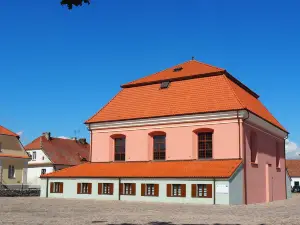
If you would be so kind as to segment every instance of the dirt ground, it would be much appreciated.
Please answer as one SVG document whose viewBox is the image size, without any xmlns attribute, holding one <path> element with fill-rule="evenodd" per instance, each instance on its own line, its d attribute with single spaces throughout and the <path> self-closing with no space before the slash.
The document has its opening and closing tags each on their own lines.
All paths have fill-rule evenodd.
<svg viewBox="0 0 300 225">
<path fill-rule="evenodd" d="M 152 203 L 113 201 L 81 200 L 59 199 L 51 199 L 31 197 L 23 198 L 0 198 L 0 224 L 7 225 L 13 224 L 32 225 L 47 225 L 51 224 L 56 225 L 75 225 L 94 224 L 98 225 L 107 224 L 141 224 L 156 225 L 189 224 L 228 224 L 226 225 L 241 224 L 300 224 L 300 195 L 293 195 L 292 199 L 264 204 L 233 206 L 209 205 L 197 205 L 161 203 Z"/>
</svg>

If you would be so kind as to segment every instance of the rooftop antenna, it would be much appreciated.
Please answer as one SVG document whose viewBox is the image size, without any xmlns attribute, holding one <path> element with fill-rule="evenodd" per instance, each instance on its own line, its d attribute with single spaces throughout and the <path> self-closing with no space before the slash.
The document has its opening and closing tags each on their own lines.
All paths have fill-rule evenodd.
<svg viewBox="0 0 300 225">
<path fill-rule="evenodd" d="M 77 139 L 78 139 L 77 135 L 80 133 L 80 129 L 75 130 L 77 129 L 74 130 L 74 135 L 76 136 L 73 136 Z"/>
<path fill-rule="evenodd" d="M 192 60 L 196 59 L 194 58 L 196 57 L 192 56 Z"/>
</svg>

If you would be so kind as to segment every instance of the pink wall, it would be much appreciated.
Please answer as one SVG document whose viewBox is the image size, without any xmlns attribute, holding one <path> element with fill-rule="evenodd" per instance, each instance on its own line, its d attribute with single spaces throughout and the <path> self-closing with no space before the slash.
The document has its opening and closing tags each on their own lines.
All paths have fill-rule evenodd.
<svg viewBox="0 0 300 225">
<path fill-rule="evenodd" d="M 237 120 L 226 120 L 222 121 L 218 121 L 210 122 L 210 124 L 202 122 L 178 124 L 173 124 L 154 126 L 149 126 L 113 129 L 92 130 L 92 162 L 102 162 L 113 161 L 114 152 L 113 149 L 113 139 L 109 136 L 116 134 L 121 134 L 126 135 L 126 161 L 147 161 L 152 160 L 152 139 L 148 134 L 154 131 L 162 131 L 166 133 L 166 160 L 174 160 L 197 159 L 197 136 L 193 131 L 200 128 L 210 128 L 214 130 L 213 139 L 213 158 L 217 159 L 224 158 L 239 158 L 239 144 L 238 135 L 239 130 Z"/>
<path fill-rule="evenodd" d="M 277 138 L 269 133 L 257 129 L 251 125 L 244 124 L 245 139 L 246 155 L 246 174 L 247 196 L 247 204 L 265 202 L 269 199 L 270 201 L 281 200 L 286 198 L 285 181 L 285 170 L 284 147 L 284 138 Z M 257 145 L 258 149 L 257 158 L 257 165 L 251 164 L 250 136 L 251 131 L 256 132 L 257 138 Z M 280 147 L 280 169 L 276 168 L 276 142 L 278 142 Z"/>
</svg>

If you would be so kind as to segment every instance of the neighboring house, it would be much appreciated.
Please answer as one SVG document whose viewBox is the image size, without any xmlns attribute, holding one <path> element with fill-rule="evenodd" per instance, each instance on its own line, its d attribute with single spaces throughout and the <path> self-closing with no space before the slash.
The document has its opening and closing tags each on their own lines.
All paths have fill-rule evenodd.
<svg viewBox="0 0 300 225">
<path fill-rule="evenodd" d="M 44 174 L 59 170 L 64 168 L 77 165 L 85 162 L 89 160 L 90 146 L 86 141 L 86 139 L 66 139 L 51 137 L 50 132 L 44 132 L 43 135 L 37 138 L 27 145 L 25 147 L 26 151 L 30 154 L 32 159 L 29 163 L 28 174 L 28 184 L 33 186 L 36 185 L 40 185 L 40 176 Z"/>
<path fill-rule="evenodd" d="M 41 196 L 57 198 L 88 198 L 92 199 L 194 203 L 203 204 L 247 204 L 286 199 L 285 139 L 288 133 L 259 100 L 259 96 L 231 75 L 225 70 L 192 60 L 187 62 L 123 85 L 121 91 L 99 111 L 85 122 L 91 134 L 91 162 L 42 176 Z"/>
<path fill-rule="evenodd" d="M 300 186 L 300 160 L 286 160 L 286 167 L 288 171 L 291 181 L 291 187 L 298 186 Z"/>
<path fill-rule="evenodd" d="M 286 180 L 287 194 L 287 198 L 291 198 L 292 196 L 292 189 L 291 184 L 292 180 L 289 174 L 288 169 L 286 169 Z"/>
<path fill-rule="evenodd" d="M 0 126 L 0 186 L 3 187 L 12 188 L 10 187 L 16 188 L 27 184 L 27 172 L 28 162 L 30 158 L 24 149 L 19 139 L 19 136 L 13 132 L 2 126 Z"/>
</svg>

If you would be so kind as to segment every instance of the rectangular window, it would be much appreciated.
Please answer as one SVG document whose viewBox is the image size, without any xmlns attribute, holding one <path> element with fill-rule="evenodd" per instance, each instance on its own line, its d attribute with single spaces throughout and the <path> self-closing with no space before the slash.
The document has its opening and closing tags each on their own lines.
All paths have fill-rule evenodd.
<svg viewBox="0 0 300 225">
<path fill-rule="evenodd" d="M 299 186 L 299 181 L 295 181 L 294 184 L 294 186 Z"/>
<path fill-rule="evenodd" d="M 207 197 L 207 185 L 205 184 L 198 184 L 197 187 L 197 191 L 198 197 Z"/>
<path fill-rule="evenodd" d="M 15 177 L 15 167 L 13 165 L 9 165 L 8 174 L 8 178 L 10 179 L 14 179 Z"/>
<path fill-rule="evenodd" d="M 91 183 L 78 183 L 78 194 L 91 194 Z"/>
<path fill-rule="evenodd" d="M 0 152 L 2 152 L 2 143 L 0 141 Z"/>
<path fill-rule="evenodd" d="M 127 195 L 132 195 L 133 191 L 132 193 L 132 184 L 130 183 L 125 183 L 124 186 L 124 194 Z"/>
<path fill-rule="evenodd" d="M 165 160 L 166 154 L 166 136 L 164 135 L 155 135 L 157 136 L 153 136 L 153 159 L 156 160 Z"/>
<path fill-rule="evenodd" d="M 46 173 L 46 169 L 41 169 L 41 175 L 42 175 Z"/>
<path fill-rule="evenodd" d="M 173 184 L 172 187 L 172 196 L 181 196 L 182 194 L 181 185 L 179 184 Z"/>
<path fill-rule="evenodd" d="M 35 161 L 36 159 L 36 152 L 34 150 L 32 153 L 32 161 Z"/>
<path fill-rule="evenodd" d="M 154 184 L 147 184 L 146 187 L 146 195 L 149 196 L 155 196 L 155 188 Z"/>
<path fill-rule="evenodd" d="M 111 190 L 112 192 L 111 188 L 111 184 L 107 183 L 103 183 L 103 192 L 102 193 L 107 195 L 111 194 Z"/>
<path fill-rule="evenodd" d="M 115 145 L 115 161 L 125 161 L 125 138 L 116 138 L 114 139 Z"/>
<path fill-rule="evenodd" d="M 198 133 L 198 159 L 212 158 L 212 147 L 213 149 L 212 142 L 212 133 Z"/>
<path fill-rule="evenodd" d="M 63 193 L 63 182 L 51 182 L 50 185 L 50 193 Z"/>
</svg>

